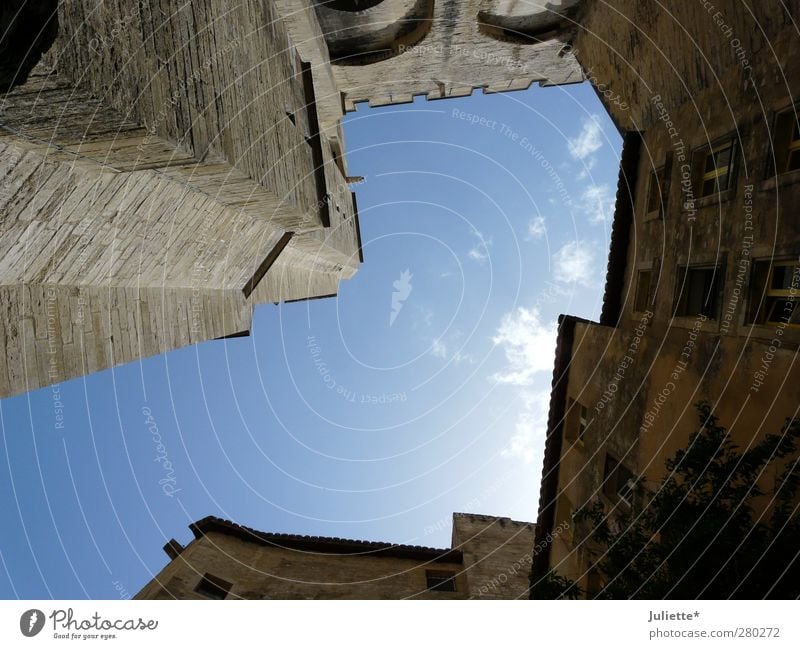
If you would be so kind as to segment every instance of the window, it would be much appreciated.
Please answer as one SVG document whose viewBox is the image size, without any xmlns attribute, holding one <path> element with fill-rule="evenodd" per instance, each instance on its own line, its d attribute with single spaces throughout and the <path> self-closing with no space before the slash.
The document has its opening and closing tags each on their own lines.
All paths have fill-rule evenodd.
<svg viewBox="0 0 800 649">
<path fill-rule="evenodd" d="M 626 467 L 612 456 L 607 453 L 605 461 L 603 492 L 608 498 L 615 502 L 620 501 L 628 505 L 632 503 L 633 490 L 635 482 L 635 478 L 632 472 Z"/>
<path fill-rule="evenodd" d="M 195 592 L 203 596 L 208 599 L 221 600 L 225 599 L 229 593 L 233 585 L 232 584 L 212 575 L 206 573 L 195 588 Z"/>
<path fill-rule="evenodd" d="M 641 270 L 638 274 L 634 306 L 634 312 L 644 312 L 649 310 L 652 304 L 652 286 L 653 270 Z"/>
<path fill-rule="evenodd" d="M 446 592 L 456 592 L 456 588 L 455 573 L 447 571 L 440 571 L 426 570 L 427 589 L 431 591 Z"/>
<path fill-rule="evenodd" d="M 582 444 L 584 435 L 592 420 L 590 416 L 589 409 L 584 405 L 571 397 L 568 401 L 568 408 L 564 423 L 565 437 L 569 440 L 577 443 Z"/>
<path fill-rule="evenodd" d="M 646 210 L 647 214 L 656 214 L 663 217 L 666 205 L 666 166 L 650 172 L 649 185 L 648 185 Z"/>
<path fill-rule="evenodd" d="M 800 169 L 800 124 L 798 120 L 797 107 L 779 113 L 776 117 L 773 134 L 774 160 L 770 163 L 775 165 L 775 171 L 780 174 Z"/>
<path fill-rule="evenodd" d="M 758 324 L 787 325 L 793 327 L 800 327 L 800 309 L 797 304 L 800 299 L 800 260 L 774 261 L 754 261 L 750 292 L 750 321 Z"/>
<path fill-rule="evenodd" d="M 579 415 L 577 433 L 577 441 L 582 442 L 583 440 L 583 436 L 588 427 L 591 422 L 589 415 L 588 408 L 582 404 L 578 404 L 579 408 Z"/>
<path fill-rule="evenodd" d="M 696 151 L 694 161 L 694 177 L 697 196 L 704 197 L 713 195 L 723 192 L 731 187 L 734 168 L 736 143 L 736 139 L 728 139 L 721 143 L 708 148 Z"/>
<path fill-rule="evenodd" d="M 723 279 L 721 266 L 706 266 L 702 267 L 679 267 L 676 290 L 676 316 L 693 316 L 702 315 L 715 320 L 719 314 L 720 292 Z"/>
<path fill-rule="evenodd" d="M 563 492 L 558 497 L 556 503 L 556 509 L 554 535 L 569 543 L 573 541 L 573 520 L 574 508 L 571 502 Z"/>
</svg>

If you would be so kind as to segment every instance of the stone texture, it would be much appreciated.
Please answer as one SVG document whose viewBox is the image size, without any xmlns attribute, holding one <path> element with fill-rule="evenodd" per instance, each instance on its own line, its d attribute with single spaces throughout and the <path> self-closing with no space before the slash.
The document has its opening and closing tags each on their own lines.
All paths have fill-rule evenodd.
<svg viewBox="0 0 800 649">
<path fill-rule="evenodd" d="M 221 3 L 97 2 L 89 0 L 59 5 L 60 35 L 33 75 L 3 98 L 0 119 L 0 287 L 5 316 L 0 343 L 5 352 L 0 373 L 0 396 L 7 396 L 185 345 L 249 330 L 255 304 L 336 295 L 339 281 L 353 276 L 361 259 L 355 202 L 346 181 L 339 127 L 320 134 L 309 107 L 314 105 L 314 72 L 308 73 L 272 3 L 245 2 L 228 11 Z M 29 319 L 49 321 L 49 329 L 37 329 L 38 344 L 29 343 Z M 49 371 L 54 356 L 59 369 Z"/>
<path fill-rule="evenodd" d="M 633 216 L 627 235 L 612 242 L 610 283 L 605 299 L 620 298 L 620 315 L 605 324 L 576 321 L 573 343 L 561 347 L 557 367 L 569 366 L 564 398 L 553 392 L 548 438 L 559 436 L 560 452 L 545 463 L 536 542 L 550 548 L 533 579 L 550 567 L 592 589 L 599 583 L 591 568 L 597 551 L 586 530 L 572 525 L 571 512 L 593 498 L 600 498 L 610 510 L 615 502 L 602 495 L 606 453 L 620 460 L 651 489 L 664 477 L 664 460 L 686 444 L 698 425 L 694 403 L 708 400 L 735 442 L 744 447 L 770 433 L 777 433 L 800 401 L 799 328 L 754 325 L 747 312 L 762 297 L 753 284 L 753 260 L 800 259 L 800 222 L 792 216 L 800 198 L 800 175 L 791 173 L 778 177 L 769 171 L 775 113 L 792 106 L 800 83 L 800 71 L 787 63 L 798 58 L 800 51 L 792 20 L 797 18 L 797 6 L 720 1 L 710 13 L 701 3 L 677 3 L 667 11 L 655 4 L 616 0 L 613 12 L 588 2 L 580 19 L 583 28 L 574 40 L 574 52 L 586 68 L 588 77 L 616 96 L 605 96 L 606 107 L 622 127 L 643 131 L 638 163 L 619 188 L 616 220 L 627 202 L 633 200 Z M 682 181 L 691 171 L 693 152 L 731 134 L 738 137 L 736 173 L 731 190 L 704 199 L 689 193 Z M 704 322 L 676 314 L 679 268 L 687 264 L 718 264 L 723 267 L 719 317 Z M 647 198 L 651 172 L 667 164 L 664 215 L 648 213 Z M 648 316 L 634 306 L 639 272 L 653 272 L 653 299 Z M 581 441 L 576 441 L 580 404 L 588 408 L 591 423 Z M 736 40 L 749 61 L 745 66 L 736 55 Z M 713 17 L 717 11 L 730 30 L 720 27 Z M 769 358 L 763 383 L 755 380 Z M 764 487 L 769 488 L 775 475 L 764 475 Z M 563 418 L 551 417 L 563 409 Z M 557 486 L 547 480 L 555 474 Z"/>
</svg>

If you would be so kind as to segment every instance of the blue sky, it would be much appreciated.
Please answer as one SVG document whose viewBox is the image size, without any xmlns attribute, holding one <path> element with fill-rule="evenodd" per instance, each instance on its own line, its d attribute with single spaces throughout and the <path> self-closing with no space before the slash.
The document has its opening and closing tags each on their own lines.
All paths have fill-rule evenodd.
<svg viewBox="0 0 800 649">
<path fill-rule="evenodd" d="M 0 402 L 2 438 L 0 469 L 0 595 L 4 598 L 114 598 L 137 592 L 168 560 L 161 548 L 168 538 L 189 541 L 188 523 L 211 514 L 267 531 L 325 535 L 448 547 L 452 511 L 467 511 L 535 520 L 557 315 L 565 312 L 595 319 L 599 314 L 621 140 L 588 84 L 464 98 L 374 109 L 362 105 L 345 119 L 350 174 L 367 177 L 357 188 L 365 262 L 354 279 L 341 283 L 339 298 L 257 308 L 250 338 L 204 343 Z M 53 399 L 63 404 L 64 427 L 55 427 Z"/>
</svg>

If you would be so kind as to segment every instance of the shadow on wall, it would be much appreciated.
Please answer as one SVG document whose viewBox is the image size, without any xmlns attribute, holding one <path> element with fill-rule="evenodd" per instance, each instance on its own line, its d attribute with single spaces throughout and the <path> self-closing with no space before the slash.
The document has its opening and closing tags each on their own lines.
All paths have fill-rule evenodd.
<svg viewBox="0 0 800 649">
<path fill-rule="evenodd" d="M 582 0 L 562 0 L 558 2 L 548 2 L 532 0 L 484 0 L 481 4 L 481 9 L 478 14 L 479 29 L 483 34 L 501 41 L 524 44 L 543 42 L 552 39 L 555 34 L 562 32 L 572 24 L 572 18 L 582 3 Z"/>
<path fill-rule="evenodd" d="M 430 30 L 434 8 L 434 0 L 315 0 L 315 10 L 324 34 L 332 63 L 339 65 L 363 65 L 391 58 L 423 40 Z"/>
</svg>

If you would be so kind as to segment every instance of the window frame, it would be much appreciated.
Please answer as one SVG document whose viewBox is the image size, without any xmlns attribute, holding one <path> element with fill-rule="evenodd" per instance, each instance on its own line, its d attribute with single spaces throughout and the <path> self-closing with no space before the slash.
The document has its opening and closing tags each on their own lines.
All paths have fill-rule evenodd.
<svg viewBox="0 0 800 649">
<path fill-rule="evenodd" d="M 657 218 L 663 218 L 666 211 L 667 197 L 667 164 L 665 163 L 659 167 L 650 171 L 648 179 L 647 190 L 645 196 L 645 216 L 652 219 Z M 658 202 L 655 207 L 650 207 L 654 200 Z"/>
<path fill-rule="evenodd" d="M 792 104 L 782 109 L 775 111 L 772 121 L 768 164 L 766 166 L 766 178 L 800 172 L 800 154 L 798 154 L 798 162 L 795 168 L 790 168 L 791 156 L 800 150 L 800 102 L 793 102 Z"/>
<path fill-rule="evenodd" d="M 715 140 L 709 144 L 696 148 L 693 153 L 693 160 L 692 177 L 695 199 L 699 200 L 725 197 L 735 186 L 738 163 L 738 157 L 739 139 L 735 133 L 731 133 Z M 714 168 L 707 172 L 708 160 L 718 154 L 730 148 L 730 157 L 725 167 L 718 167 L 714 158 Z M 708 193 L 704 193 L 704 187 L 708 181 L 714 181 L 714 189 Z M 720 186 L 718 179 L 724 176 L 727 180 L 724 187 Z"/>
<path fill-rule="evenodd" d="M 603 474 L 603 481 L 601 489 L 602 494 L 612 503 L 622 503 L 628 507 L 632 506 L 633 485 L 630 483 L 635 483 L 636 477 L 635 473 L 628 468 L 622 461 L 617 459 L 613 454 L 607 452 L 605 456 Z M 619 476 L 621 468 L 624 473 L 624 484 L 622 484 Z M 626 493 L 630 496 L 623 495 L 623 489 L 629 489 Z"/>
<path fill-rule="evenodd" d="M 209 573 L 204 573 L 192 591 L 206 599 L 213 600 L 226 600 L 230 594 L 234 584 Z"/>
<path fill-rule="evenodd" d="M 426 590 L 432 592 L 450 592 L 454 593 L 459 592 L 456 579 L 457 574 L 453 571 L 439 570 L 434 570 L 426 569 L 425 573 L 426 583 Z M 441 587 L 451 583 L 452 588 L 446 587 Z"/>
<path fill-rule="evenodd" d="M 769 316 L 772 312 L 771 304 L 791 302 L 795 304 L 793 315 L 796 320 L 800 314 L 800 283 L 800 259 L 796 257 L 786 257 L 777 259 L 753 259 L 750 283 L 748 290 L 748 323 L 760 326 L 784 326 L 795 330 L 800 329 L 800 321 L 770 320 Z M 792 275 L 798 278 L 792 283 L 797 286 L 786 289 L 780 288 L 772 288 L 774 275 L 776 268 L 794 268 Z M 763 274 L 763 278 L 759 280 L 759 274 Z"/>
<path fill-rule="evenodd" d="M 576 440 L 583 445 L 584 435 L 594 419 L 589 417 L 589 411 L 588 407 L 577 401 L 579 407 L 578 410 L 578 426 L 576 436 Z"/>
<path fill-rule="evenodd" d="M 655 270 L 651 267 L 646 268 L 641 268 L 637 269 L 636 282 L 636 286 L 634 295 L 633 308 L 633 313 L 643 313 L 650 310 L 653 305 L 654 292 L 653 291 L 653 281 Z M 641 303 L 642 299 L 642 295 L 644 275 L 647 275 L 646 281 L 647 289 L 646 295 L 644 299 L 646 303 L 643 309 Z"/>
<path fill-rule="evenodd" d="M 568 402 L 568 408 L 564 423 L 566 439 L 576 446 L 583 447 L 586 432 L 593 421 L 590 415 L 589 407 L 585 405 L 576 399 L 569 397 Z"/>
<path fill-rule="evenodd" d="M 710 320 L 719 321 L 725 278 L 725 261 L 721 258 L 718 262 L 690 264 L 679 264 L 677 268 L 673 310 L 675 317 L 688 318 L 703 316 Z M 706 290 L 713 295 L 713 314 L 706 308 L 697 312 L 689 311 L 690 290 L 691 286 L 690 279 L 691 273 L 712 271 L 711 286 Z"/>
</svg>

